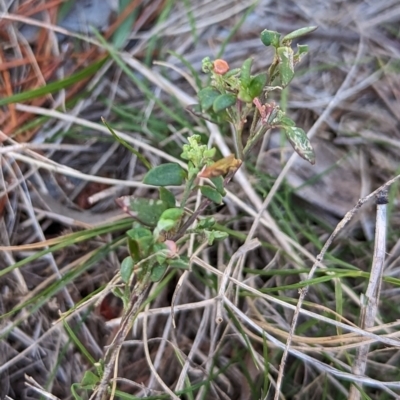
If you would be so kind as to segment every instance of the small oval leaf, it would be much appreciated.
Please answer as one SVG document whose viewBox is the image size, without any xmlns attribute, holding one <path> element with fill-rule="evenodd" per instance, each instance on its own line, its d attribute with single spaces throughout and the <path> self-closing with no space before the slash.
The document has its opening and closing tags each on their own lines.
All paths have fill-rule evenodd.
<svg viewBox="0 0 400 400">
<path fill-rule="evenodd" d="M 286 47 L 281 47 L 277 49 L 277 53 L 280 61 L 278 68 L 281 80 L 282 87 L 286 87 L 294 77 L 293 51 L 290 47 Z"/>
<path fill-rule="evenodd" d="M 152 269 L 150 278 L 152 282 L 156 282 L 160 280 L 164 274 L 167 268 L 167 265 L 155 265 Z"/>
<path fill-rule="evenodd" d="M 315 164 L 315 155 L 309 139 L 303 129 L 297 127 L 285 126 L 282 128 L 285 129 L 286 135 L 294 150 L 304 159 L 308 161 L 312 164 Z"/>
<path fill-rule="evenodd" d="M 184 210 L 180 208 L 172 208 L 163 212 L 157 224 L 157 228 L 159 232 L 164 231 L 169 231 L 171 230 L 179 225 L 183 214 L 184 214 Z"/>
<path fill-rule="evenodd" d="M 220 94 L 221 93 L 214 88 L 209 86 L 202 89 L 197 93 L 198 99 L 199 99 L 202 111 L 207 111 L 212 107 L 215 100 Z"/>
<path fill-rule="evenodd" d="M 130 215 L 136 220 L 145 225 L 150 226 L 155 226 L 157 222 L 163 211 L 164 211 L 168 208 L 167 204 L 160 200 L 156 200 L 148 198 L 137 198 L 133 196 L 124 196 L 115 200 L 117 203 L 124 211 Z"/>
<path fill-rule="evenodd" d="M 262 43 L 267 47 L 271 45 L 275 47 L 278 47 L 280 38 L 281 35 L 277 32 L 275 31 L 266 30 L 262 31 L 260 35 Z"/>
<path fill-rule="evenodd" d="M 236 102 L 236 96 L 235 96 L 231 94 L 222 94 L 217 97 L 214 101 L 213 106 L 213 110 L 217 113 L 226 109 L 229 107 L 233 106 Z"/>
<path fill-rule="evenodd" d="M 182 256 L 178 258 L 173 258 L 168 260 L 167 262 L 170 267 L 179 269 L 188 270 L 190 266 L 190 262 L 189 258 Z"/>
<path fill-rule="evenodd" d="M 222 202 L 222 197 L 220 193 L 215 189 L 209 186 L 202 186 L 201 185 L 200 190 L 203 195 L 204 196 L 211 200 L 215 203 L 217 204 L 221 204 Z"/>
<path fill-rule="evenodd" d="M 314 31 L 319 27 L 316 26 L 309 26 L 311 27 L 306 27 L 295 30 L 288 34 L 283 37 L 282 41 L 287 41 L 295 39 L 310 33 Z"/>
<path fill-rule="evenodd" d="M 245 60 L 241 68 L 240 79 L 241 85 L 246 88 L 247 88 L 250 83 L 251 75 L 251 68 L 253 60 L 252 58 L 249 58 Z"/>
<path fill-rule="evenodd" d="M 209 178 L 215 186 L 216 190 L 223 196 L 227 195 L 224 187 L 224 180 L 222 176 L 217 176 L 215 177 L 211 177 Z"/>
<path fill-rule="evenodd" d="M 266 74 L 262 73 L 255 76 L 251 79 L 248 89 L 248 92 L 252 100 L 257 97 L 261 95 L 264 88 L 266 84 L 267 77 Z"/>
<path fill-rule="evenodd" d="M 134 263 L 132 257 L 129 256 L 124 259 L 121 264 L 120 271 L 122 280 L 126 283 L 128 283 L 132 274 L 134 267 Z"/>
<path fill-rule="evenodd" d="M 150 170 L 145 176 L 143 180 L 143 183 L 156 186 L 178 186 L 182 185 L 186 177 L 186 172 L 179 164 L 175 163 L 165 163 Z"/>
<path fill-rule="evenodd" d="M 169 208 L 171 208 L 175 207 L 176 203 L 176 201 L 175 197 L 173 193 L 167 189 L 163 187 L 160 187 L 159 192 L 160 200 Z"/>
</svg>

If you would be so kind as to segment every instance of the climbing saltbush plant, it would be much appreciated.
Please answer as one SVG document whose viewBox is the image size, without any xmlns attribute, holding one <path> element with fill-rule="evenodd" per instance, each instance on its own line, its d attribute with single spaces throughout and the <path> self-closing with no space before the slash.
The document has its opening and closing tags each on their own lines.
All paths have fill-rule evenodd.
<svg viewBox="0 0 400 400">
<path fill-rule="evenodd" d="M 189 259 L 179 254 L 179 248 L 191 235 L 195 235 L 197 242 L 212 245 L 214 241 L 225 238 L 228 234 L 218 230 L 212 217 L 204 216 L 204 212 L 212 203 L 221 204 L 225 193 L 225 188 L 257 142 L 270 130 L 276 128 L 283 130 L 295 151 L 313 165 L 315 161 L 314 151 L 304 131 L 270 98 L 289 84 L 295 75 L 295 67 L 308 52 L 308 45 L 297 45 L 296 49 L 292 49 L 292 41 L 312 32 L 317 27 L 306 27 L 283 36 L 276 31 L 264 30 L 261 34 L 261 42 L 274 50 L 274 56 L 268 68 L 263 72 L 252 74 L 253 58 L 246 59 L 240 68 L 231 69 L 225 60 L 204 58 L 201 69 L 209 77 L 207 85 L 198 91 L 198 104 L 188 107 L 188 111 L 206 120 L 220 124 L 228 122 L 233 128 L 235 151 L 229 156 L 216 160 L 216 148 L 209 148 L 203 143 L 200 134 L 187 137 L 187 144 L 183 145 L 181 157 L 187 164 L 187 169 L 176 163 L 167 163 L 152 167 L 144 157 L 120 139 L 104 120 L 113 136 L 137 155 L 149 170 L 142 182 L 158 188 L 158 199 L 153 199 L 128 196 L 117 199 L 117 204 L 133 218 L 132 227 L 126 232 L 128 255 L 122 262 L 117 285 L 112 288 L 114 294 L 122 299 L 125 308 L 121 326 L 102 361 L 97 365 L 97 373 L 85 377 L 80 388 L 96 390 L 98 399 L 103 398 L 108 388 L 108 382 L 120 347 L 134 321 L 149 285 L 162 279 L 168 268 L 189 268 Z M 189 196 L 199 190 L 204 198 L 198 209 L 191 210 L 187 206 Z M 174 186 L 183 187 L 183 192 L 178 200 L 170 189 Z M 76 399 L 80 399 L 75 386 L 73 391 Z"/>
</svg>

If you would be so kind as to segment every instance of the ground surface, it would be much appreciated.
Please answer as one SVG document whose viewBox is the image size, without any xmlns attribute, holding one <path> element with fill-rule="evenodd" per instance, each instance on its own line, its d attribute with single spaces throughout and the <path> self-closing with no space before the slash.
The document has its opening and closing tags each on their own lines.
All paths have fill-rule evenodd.
<svg viewBox="0 0 400 400">
<path fill-rule="evenodd" d="M 246 58 L 253 57 L 255 71 L 269 66 L 272 54 L 258 39 L 263 28 L 287 33 L 301 27 L 317 25 L 319 29 L 298 41 L 311 47 L 288 90 L 275 99 L 310 137 L 317 157 L 314 167 L 296 155 L 279 130 L 274 130 L 256 148 L 229 186 L 224 206 L 208 210 L 231 235 L 210 247 L 184 246 L 180 251 L 192 257 L 191 271 L 170 270 L 148 293 L 147 311 L 140 314 L 120 352 L 116 370 L 118 398 L 170 398 L 169 389 L 186 399 L 271 399 L 279 393 L 281 399 L 359 399 L 350 384 L 356 381 L 365 398 L 388 399 L 400 397 L 399 340 L 399 190 L 396 182 L 389 188 L 386 255 L 382 282 L 372 294 L 367 291 L 374 252 L 376 206 L 372 200 L 363 205 L 335 239 L 314 274 L 309 273 L 326 240 L 344 216 L 363 198 L 400 173 L 400 3 L 396 1 L 258 1 L 184 1 L 126 1 L 126 14 L 118 12 L 113 2 L 81 2 L 82 9 L 61 8 L 59 2 L 23 1 L 1 6 L 0 31 L 0 133 L 1 137 L 0 216 L 0 398 L 23 399 L 69 399 L 86 371 L 96 372 L 93 362 L 102 358 L 120 323 L 121 304 L 111 295 L 103 299 L 127 252 L 122 238 L 131 224 L 114 202 L 122 194 L 155 198 L 154 190 L 140 184 L 146 170 L 140 160 L 114 140 L 99 118 L 103 117 L 154 165 L 180 159 L 181 149 L 189 134 L 200 133 L 225 156 L 235 151 L 228 126 L 211 126 L 184 110 L 196 101 L 196 74 L 204 82 L 200 61 L 205 57 L 226 59 L 232 67 L 239 67 Z M 369 334 L 359 317 L 366 293 L 374 300 L 380 294 Z M 289 335 L 299 291 L 310 284 L 293 336 Z M 263 244 L 253 250 L 246 246 L 240 251 L 248 253 L 243 264 L 237 256 L 255 221 L 255 237 Z M 88 23 L 96 25 L 116 50 L 111 51 L 97 36 L 88 36 Z M 221 307 L 221 273 L 236 279 L 222 292 L 225 307 Z M 288 336 L 291 340 L 282 381 L 279 370 Z M 360 349 L 365 340 L 370 344 L 368 362 Z M 364 362 L 367 370 L 358 377 L 354 368 Z M 90 389 L 76 389 L 82 398 L 90 398 Z M 189 200 L 193 209 L 196 204 L 196 192 Z M 58 15 L 59 28 L 52 29 Z M 264 201 L 264 212 L 256 216 Z M 178 199 L 182 189 L 173 190 Z"/>
</svg>

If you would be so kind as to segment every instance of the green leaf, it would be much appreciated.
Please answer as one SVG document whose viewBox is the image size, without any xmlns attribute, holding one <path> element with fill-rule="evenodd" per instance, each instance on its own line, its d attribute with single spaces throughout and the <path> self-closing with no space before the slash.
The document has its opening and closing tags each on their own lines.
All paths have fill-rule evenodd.
<svg viewBox="0 0 400 400">
<path fill-rule="evenodd" d="M 202 111 L 206 111 L 210 109 L 212 107 L 215 100 L 220 94 L 221 93 L 214 88 L 209 86 L 208 86 L 198 92 L 197 95 L 200 102 L 201 109 Z"/>
<path fill-rule="evenodd" d="M 169 208 L 171 208 L 175 207 L 176 203 L 176 201 L 175 197 L 173 193 L 167 189 L 163 187 L 160 187 L 159 192 L 160 200 Z"/>
<path fill-rule="evenodd" d="M 295 30 L 288 34 L 283 37 L 282 42 L 285 41 L 290 41 L 296 38 L 298 38 L 305 35 L 310 33 L 314 31 L 319 27 L 315 26 L 309 26 L 311 27 L 306 27 Z"/>
<path fill-rule="evenodd" d="M 295 126 L 295 122 L 290 118 L 285 115 L 281 115 L 279 119 L 279 123 L 283 124 L 282 125 L 290 127 Z"/>
<path fill-rule="evenodd" d="M 203 111 L 200 104 L 193 104 L 187 106 L 186 109 L 188 112 L 198 117 L 214 123 L 218 123 L 218 122 L 217 118 L 209 113 Z"/>
<path fill-rule="evenodd" d="M 253 60 L 252 58 L 249 58 L 245 60 L 241 68 L 240 78 L 241 86 L 245 88 L 247 88 L 249 86 L 251 78 L 251 68 Z"/>
<path fill-rule="evenodd" d="M 162 214 L 159 220 L 164 219 L 169 219 L 176 220 L 176 221 L 180 220 L 184 212 L 184 210 L 180 208 L 172 208 L 165 210 Z"/>
<path fill-rule="evenodd" d="M 85 388 L 89 389 L 93 388 L 100 380 L 100 379 L 97 375 L 90 371 L 86 371 L 84 374 L 84 375 L 81 382 L 81 387 L 87 389 Z"/>
<path fill-rule="evenodd" d="M 280 47 L 276 50 L 280 61 L 278 67 L 279 72 L 282 86 L 285 87 L 290 83 L 294 76 L 293 50 L 289 47 Z"/>
<path fill-rule="evenodd" d="M 285 129 L 286 135 L 289 141 L 296 152 L 304 159 L 308 161 L 312 164 L 316 163 L 315 162 L 315 155 L 309 139 L 303 129 L 297 127 L 287 126 L 283 126 L 283 129 Z"/>
<path fill-rule="evenodd" d="M 214 240 L 218 239 L 220 240 L 229 237 L 229 234 L 225 232 L 215 230 L 211 231 L 204 230 L 204 233 L 210 246 L 213 244 Z"/>
<path fill-rule="evenodd" d="M 168 265 L 173 268 L 188 270 L 190 266 L 190 260 L 189 258 L 184 256 L 180 256 L 179 258 L 171 258 L 167 260 Z"/>
<path fill-rule="evenodd" d="M 160 281 L 165 272 L 167 268 L 167 265 L 155 265 L 152 269 L 150 278 L 152 282 L 155 282 Z"/>
<path fill-rule="evenodd" d="M 165 163 L 150 170 L 145 176 L 143 180 L 143 183 L 155 186 L 178 186 L 182 185 L 186 177 L 186 172 L 179 164 L 175 163 Z"/>
<path fill-rule="evenodd" d="M 108 129 L 114 138 L 125 147 L 135 155 L 136 155 L 149 171 L 152 167 L 150 163 L 139 151 L 134 148 L 124 140 L 118 136 L 115 132 L 107 123 L 103 117 L 101 117 L 101 119 L 103 123 Z"/>
<path fill-rule="evenodd" d="M 213 106 L 213 110 L 217 113 L 226 109 L 229 107 L 233 106 L 236 102 L 236 96 L 235 96 L 231 94 L 222 94 L 217 97 L 214 101 Z"/>
<path fill-rule="evenodd" d="M 202 229 L 208 229 L 212 228 L 215 224 L 216 220 L 212 217 L 203 217 L 205 218 L 200 218 L 196 227 L 196 231 L 200 233 Z"/>
<path fill-rule="evenodd" d="M 71 385 L 71 392 L 75 400 L 83 400 L 83 399 L 79 394 L 78 396 L 77 390 L 87 389 L 85 390 L 93 389 L 95 386 L 100 380 L 100 378 L 92 372 L 90 371 L 86 371 L 82 379 L 81 383 L 75 383 Z"/>
<path fill-rule="evenodd" d="M 162 200 L 158 200 L 143 198 L 136 198 L 133 196 L 124 196 L 117 199 L 116 202 L 123 210 L 141 223 L 148 226 L 152 227 L 156 225 L 163 211 L 165 211 L 168 207 Z"/>
<path fill-rule="evenodd" d="M 298 43 L 297 47 L 298 51 L 298 55 L 301 57 L 303 55 L 307 54 L 309 50 L 309 46 L 307 45 L 299 45 Z"/>
<path fill-rule="evenodd" d="M 248 87 L 240 87 L 237 97 L 240 100 L 246 103 L 251 103 L 253 99 L 253 97 L 249 94 Z"/>
<path fill-rule="evenodd" d="M 261 95 L 264 88 L 266 84 L 267 77 L 265 73 L 261 73 L 253 77 L 252 78 L 248 87 L 248 92 L 251 98 L 253 99 Z"/>
<path fill-rule="evenodd" d="M 126 233 L 131 239 L 136 240 L 141 239 L 147 237 L 151 237 L 151 232 L 149 229 L 139 226 L 128 230 Z"/>
<path fill-rule="evenodd" d="M 140 227 L 131 229 L 126 232 L 128 236 L 128 245 L 131 256 L 134 262 L 137 262 L 148 256 L 154 243 L 154 239 L 152 234 L 150 230 Z"/>
<path fill-rule="evenodd" d="M 165 231 L 169 231 L 178 226 L 180 222 L 182 216 L 184 212 L 184 210 L 180 208 L 172 208 L 163 212 L 157 224 L 157 228 L 158 232 Z"/>
<path fill-rule="evenodd" d="M 211 177 L 209 178 L 213 184 L 214 184 L 217 191 L 223 196 L 227 195 L 224 187 L 224 179 L 222 176 L 218 176 L 216 177 Z"/>
<path fill-rule="evenodd" d="M 81 388 L 79 383 L 75 383 L 71 385 L 71 392 L 75 400 L 83 400 L 83 398 L 75 391 Z"/>
<path fill-rule="evenodd" d="M 297 45 L 297 51 L 295 55 L 294 56 L 294 63 L 295 65 L 301 61 L 304 56 L 308 53 L 308 49 L 309 49 L 307 45 Z"/>
<path fill-rule="evenodd" d="M 122 280 L 126 283 L 128 283 L 132 274 L 134 267 L 134 262 L 131 256 L 128 256 L 122 261 L 120 269 L 121 276 Z"/>
<path fill-rule="evenodd" d="M 217 204 L 221 204 L 222 202 L 222 197 L 220 193 L 215 189 L 209 186 L 202 186 L 201 185 L 200 190 L 203 195 L 204 196 L 211 200 L 215 203 Z"/>
<path fill-rule="evenodd" d="M 262 43 L 267 47 L 271 45 L 277 48 L 279 46 L 280 36 L 282 35 L 275 31 L 265 30 L 263 31 L 262 31 L 260 35 Z"/>
<path fill-rule="evenodd" d="M 153 244 L 152 254 L 156 254 L 156 259 L 157 263 L 161 265 L 165 263 L 167 259 L 167 255 L 168 249 L 167 245 L 163 242 L 157 242 Z"/>
</svg>

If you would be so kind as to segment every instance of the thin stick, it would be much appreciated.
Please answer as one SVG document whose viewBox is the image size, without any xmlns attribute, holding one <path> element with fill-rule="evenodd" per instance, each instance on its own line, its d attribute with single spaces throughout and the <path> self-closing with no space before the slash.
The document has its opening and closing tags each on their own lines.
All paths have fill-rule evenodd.
<svg viewBox="0 0 400 400">
<path fill-rule="evenodd" d="M 98 387 L 95 390 L 89 400 L 106 400 L 108 397 L 107 391 L 110 378 L 114 368 L 114 366 L 123 343 L 131 328 L 139 312 L 140 307 L 146 296 L 147 290 L 151 283 L 149 274 L 146 274 L 133 291 L 131 296 L 128 310 L 126 311 L 119 328 L 115 336 L 104 357 L 104 372 Z"/>
<path fill-rule="evenodd" d="M 385 191 L 395 182 L 400 179 L 400 175 L 397 175 L 396 177 L 390 180 L 370 194 L 360 199 L 357 203 L 345 216 L 339 223 L 324 245 L 321 251 L 318 255 L 308 275 L 307 280 L 311 280 L 318 266 L 322 261 L 328 249 L 341 230 L 349 223 L 356 213 L 362 206 L 365 203 L 380 192 Z M 275 400 L 279 399 L 279 389 L 283 379 L 283 374 L 286 361 L 291 343 L 291 338 L 293 337 L 302 305 L 308 290 L 309 284 L 300 290 L 300 294 L 294 315 L 283 355 L 282 356 L 277 383 L 277 390 L 275 394 Z"/>
<path fill-rule="evenodd" d="M 373 327 L 378 308 L 383 271 L 386 247 L 387 203 L 388 203 L 387 190 L 383 190 L 377 193 L 376 202 L 377 206 L 376 221 L 375 247 L 369 282 L 364 301 L 362 302 L 360 328 L 365 329 Z M 352 369 L 352 373 L 356 375 L 364 375 L 366 368 L 368 355 L 370 344 L 365 344 L 358 347 Z M 352 385 L 350 389 L 348 400 L 360 400 L 360 392 L 356 385 Z"/>
</svg>

